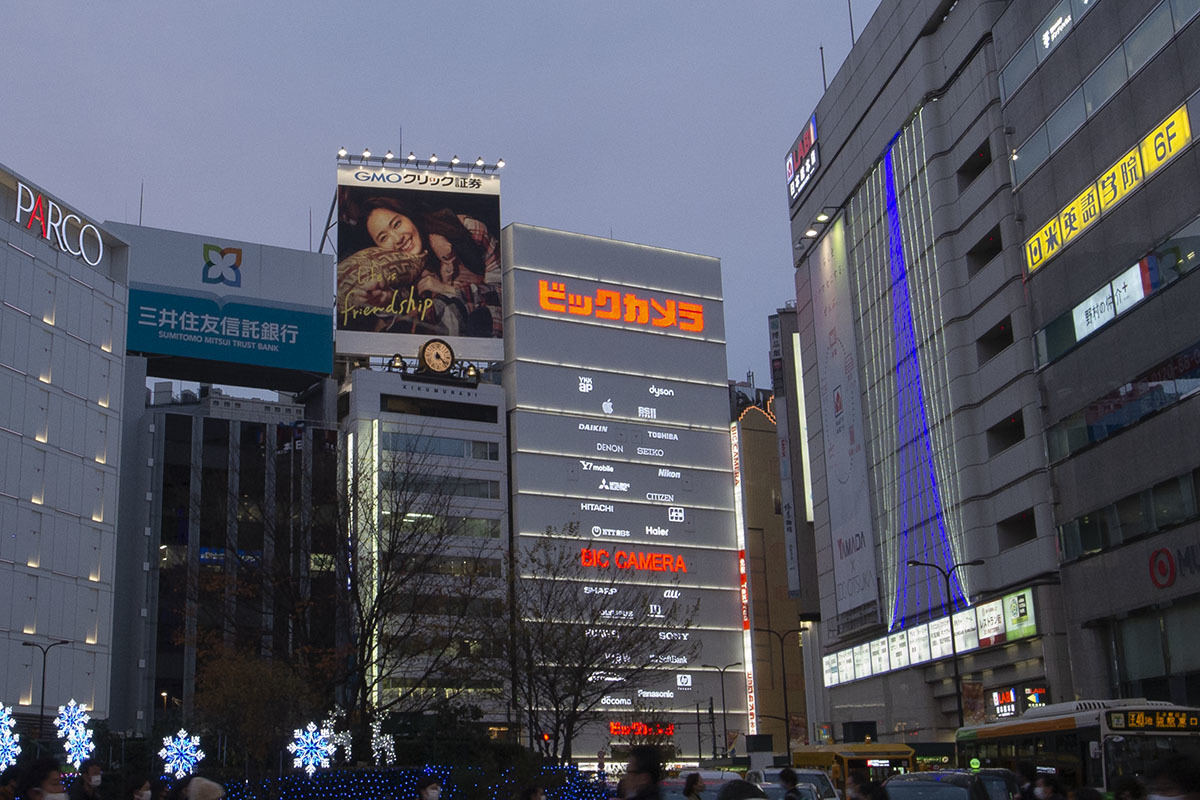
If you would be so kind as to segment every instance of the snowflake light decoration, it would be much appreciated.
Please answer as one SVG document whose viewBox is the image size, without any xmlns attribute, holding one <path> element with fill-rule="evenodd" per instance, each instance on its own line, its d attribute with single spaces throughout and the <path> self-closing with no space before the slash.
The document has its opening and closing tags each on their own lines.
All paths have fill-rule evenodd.
<svg viewBox="0 0 1200 800">
<path fill-rule="evenodd" d="M 68 738 L 72 730 L 85 727 L 90 720 L 85 704 L 77 704 L 73 697 L 66 706 L 60 705 L 58 714 L 53 722 L 57 732 L 58 738 Z"/>
<path fill-rule="evenodd" d="M 335 749 L 334 755 L 336 759 L 336 750 L 340 749 L 343 760 L 350 761 L 351 755 L 353 736 L 349 730 L 338 730 L 338 725 L 345 719 L 345 711 L 339 706 L 335 706 L 322 724 L 322 729 L 327 729 L 331 732 L 330 741 Z"/>
<path fill-rule="evenodd" d="M 173 774 L 176 779 L 182 779 L 194 771 L 199 761 L 204 759 L 205 753 L 200 749 L 200 736 L 190 736 L 185 729 L 181 729 L 174 737 L 163 737 L 163 743 L 164 747 L 157 753 L 164 762 L 164 774 Z"/>
<path fill-rule="evenodd" d="M 376 720 L 371 723 L 371 743 L 374 761 L 377 766 L 390 766 L 394 764 L 396 759 L 395 750 L 395 741 L 392 735 L 382 733 L 382 720 Z"/>
<path fill-rule="evenodd" d="M 22 751 L 19 742 L 19 735 L 14 732 L 15 722 L 11 709 L 0 703 L 0 771 L 16 764 L 18 757 Z"/>
<path fill-rule="evenodd" d="M 314 722 L 309 722 L 305 729 L 294 729 L 295 740 L 288 745 L 288 751 L 294 755 L 293 766 L 300 769 L 302 766 L 310 779 L 319 767 L 323 769 L 330 767 L 330 758 L 337 747 L 329 741 L 333 733 L 327 728 L 318 728 Z"/>
<path fill-rule="evenodd" d="M 82 762 L 90 756 L 95 748 L 92 729 L 81 725 L 72 729 L 67 736 L 64 746 L 68 761 L 78 770 Z"/>
</svg>

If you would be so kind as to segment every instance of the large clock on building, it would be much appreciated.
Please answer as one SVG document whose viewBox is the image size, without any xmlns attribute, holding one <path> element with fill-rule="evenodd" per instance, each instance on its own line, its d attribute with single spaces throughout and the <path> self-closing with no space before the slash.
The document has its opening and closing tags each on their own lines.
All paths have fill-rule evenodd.
<svg viewBox="0 0 1200 800">
<path fill-rule="evenodd" d="M 419 369 L 436 374 L 447 374 L 453 366 L 455 361 L 453 351 L 449 344 L 443 340 L 434 338 L 427 341 L 421 346 L 418 356 Z"/>
</svg>

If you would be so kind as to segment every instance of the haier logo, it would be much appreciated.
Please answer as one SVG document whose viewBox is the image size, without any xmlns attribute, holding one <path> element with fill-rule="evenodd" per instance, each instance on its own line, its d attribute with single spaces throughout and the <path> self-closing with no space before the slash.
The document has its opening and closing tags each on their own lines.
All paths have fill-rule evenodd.
<svg viewBox="0 0 1200 800">
<path fill-rule="evenodd" d="M 645 526 L 645 534 L 649 536 L 669 536 L 669 528 L 649 525 Z"/>
<path fill-rule="evenodd" d="M 202 282 L 212 284 L 223 284 L 233 287 L 241 287 L 241 275 L 240 270 L 242 259 L 242 248 L 222 248 L 218 245 L 206 244 L 203 246 L 204 268 L 202 274 Z"/>
</svg>

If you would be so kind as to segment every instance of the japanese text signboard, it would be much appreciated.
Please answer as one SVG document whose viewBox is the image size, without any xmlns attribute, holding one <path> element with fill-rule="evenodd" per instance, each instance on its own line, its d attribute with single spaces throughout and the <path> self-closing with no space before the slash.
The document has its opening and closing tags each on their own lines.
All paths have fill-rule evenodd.
<svg viewBox="0 0 1200 800">
<path fill-rule="evenodd" d="M 1024 245 L 1027 271 L 1031 274 L 1143 184 L 1147 178 L 1170 161 L 1192 141 L 1187 105 L 1179 107 L 1086 187 L 1057 214 L 1040 226 Z"/>
</svg>

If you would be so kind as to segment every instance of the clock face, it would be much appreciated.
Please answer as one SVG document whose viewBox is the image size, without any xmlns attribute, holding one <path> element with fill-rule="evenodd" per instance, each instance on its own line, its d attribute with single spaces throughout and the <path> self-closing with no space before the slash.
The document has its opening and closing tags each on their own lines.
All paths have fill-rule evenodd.
<svg viewBox="0 0 1200 800">
<path fill-rule="evenodd" d="M 453 351 L 447 343 L 439 339 L 431 339 L 422 346 L 419 359 L 423 367 L 431 372 L 442 373 L 449 371 L 454 362 Z"/>
</svg>

